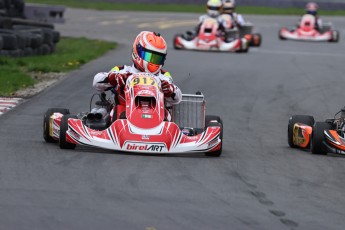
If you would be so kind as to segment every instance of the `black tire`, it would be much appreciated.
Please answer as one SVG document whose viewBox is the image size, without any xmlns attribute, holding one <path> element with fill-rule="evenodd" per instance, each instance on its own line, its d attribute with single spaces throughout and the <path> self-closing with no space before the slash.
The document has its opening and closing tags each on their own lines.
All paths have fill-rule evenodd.
<svg viewBox="0 0 345 230">
<path fill-rule="evenodd" d="M 311 141 L 311 150 L 312 154 L 326 155 L 327 153 L 327 149 L 323 142 L 324 140 L 324 130 L 328 130 L 332 129 L 332 125 L 328 123 L 324 122 L 317 122 L 314 124 L 313 131 Z"/>
<path fill-rule="evenodd" d="M 283 28 L 279 30 L 278 36 L 280 40 L 286 40 L 286 38 L 282 36 L 281 31 L 282 33 Z"/>
<path fill-rule="evenodd" d="M 52 30 L 52 42 L 54 43 L 58 43 L 60 40 L 60 32 L 55 30 Z"/>
<path fill-rule="evenodd" d="M 41 46 L 43 42 L 43 38 L 41 34 L 30 33 L 31 41 L 30 39 L 31 43 L 30 41 L 30 47 L 34 49 L 39 47 Z"/>
<path fill-rule="evenodd" d="M 287 137 L 288 135 L 288 143 L 291 148 L 295 148 L 300 147 L 293 144 L 293 128 L 296 123 L 300 123 L 305 124 L 309 126 L 313 127 L 315 121 L 313 116 L 305 115 L 294 115 L 290 117 L 288 124 Z"/>
<path fill-rule="evenodd" d="M 43 137 L 46 142 L 50 143 L 54 143 L 58 142 L 58 141 L 52 138 L 49 134 L 49 128 L 50 130 L 49 124 L 49 120 L 50 116 L 56 112 L 58 112 L 64 115 L 70 114 L 69 110 L 68 109 L 60 108 L 50 108 L 45 112 L 43 122 Z"/>
<path fill-rule="evenodd" d="M 176 46 L 176 41 L 177 37 L 180 37 L 181 35 L 182 34 L 177 34 L 176 36 L 175 34 L 173 41 L 173 45 L 174 49 L 178 50 L 181 49 L 180 47 Z"/>
<path fill-rule="evenodd" d="M 223 123 L 220 117 L 218 116 L 211 115 L 207 115 L 205 118 L 206 125 L 205 129 L 208 127 L 215 127 L 213 126 L 221 127 L 220 137 L 221 141 L 221 146 L 220 150 L 219 150 L 212 152 L 207 152 L 206 151 L 205 156 L 212 157 L 219 157 L 222 153 L 223 135 Z"/>
<path fill-rule="evenodd" d="M 0 31 L 0 36 L 2 36 L 3 42 L 3 49 L 6 50 L 14 50 L 18 49 L 18 43 L 17 36 L 16 36 L 13 34 L 5 33 L 1 33 Z"/>
<path fill-rule="evenodd" d="M 47 55 L 51 53 L 51 49 L 49 45 L 47 44 L 42 44 L 38 49 L 38 54 L 41 55 Z"/>
<path fill-rule="evenodd" d="M 64 115 L 61 119 L 60 129 L 59 144 L 60 148 L 63 149 L 73 149 L 77 146 L 75 144 L 67 142 L 66 139 L 66 133 L 68 129 L 68 119 L 71 118 L 78 118 L 74 115 Z"/>
<path fill-rule="evenodd" d="M 335 43 L 339 42 L 340 35 L 339 31 L 335 30 L 333 30 L 332 33 L 332 40 L 331 38 L 330 42 L 334 42 Z"/>
<path fill-rule="evenodd" d="M 3 40 L 1 34 L 0 36 L 0 50 L 2 50 L 3 46 Z"/>
<path fill-rule="evenodd" d="M 254 34 L 252 36 L 251 42 L 251 46 L 256 47 L 260 47 L 262 42 L 262 35 L 258 33 Z M 258 40 L 258 42 L 254 42 L 257 40 Z"/>
</svg>

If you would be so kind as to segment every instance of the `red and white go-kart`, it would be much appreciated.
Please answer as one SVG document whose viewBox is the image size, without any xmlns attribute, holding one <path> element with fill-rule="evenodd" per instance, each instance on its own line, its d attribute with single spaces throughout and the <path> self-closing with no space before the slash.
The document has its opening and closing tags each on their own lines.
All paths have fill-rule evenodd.
<svg viewBox="0 0 345 230">
<path fill-rule="evenodd" d="M 173 153 L 202 153 L 208 156 L 220 156 L 222 152 L 222 147 L 223 125 L 222 120 L 217 116 L 205 116 L 205 103 L 204 96 L 199 92 L 196 94 L 183 94 L 182 102 L 177 105 L 171 105 L 167 107 L 161 87 L 161 82 L 156 76 L 146 73 L 138 73 L 130 76 L 127 81 L 125 88 L 126 106 L 114 103 L 110 103 L 104 98 L 95 104 L 101 105 L 100 109 L 106 109 L 109 113 L 104 114 L 87 112 L 76 115 L 70 115 L 68 109 L 54 108 L 48 109 L 44 115 L 43 130 L 43 136 L 46 142 L 58 142 L 61 149 L 73 149 L 78 145 L 102 148 L 117 151 L 121 151 L 141 153 L 149 153 L 153 154 L 160 153 L 168 154 Z M 171 114 L 171 120 L 167 121 L 167 113 Z"/>
<path fill-rule="evenodd" d="M 175 35 L 173 42 L 174 49 L 200 50 L 205 51 L 212 51 L 235 52 L 248 52 L 249 46 L 249 41 L 245 38 L 235 38 L 230 41 L 226 40 L 225 34 L 219 31 L 219 23 L 216 19 L 212 18 L 208 18 L 203 21 L 197 34 L 195 35 L 188 32 L 185 34 L 179 34 Z"/>
<path fill-rule="evenodd" d="M 323 30 L 319 30 L 315 29 L 316 18 L 311 15 L 307 14 L 302 17 L 302 18 L 300 23 L 297 29 L 288 30 L 287 28 L 283 27 L 279 32 L 279 38 L 282 40 L 290 40 L 311 41 L 315 41 L 320 42 L 324 41 L 333 42 L 338 42 L 339 40 L 339 33 L 337 30 L 333 30 L 331 24 L 325 24 L 322 29 Z"/>
</svg>

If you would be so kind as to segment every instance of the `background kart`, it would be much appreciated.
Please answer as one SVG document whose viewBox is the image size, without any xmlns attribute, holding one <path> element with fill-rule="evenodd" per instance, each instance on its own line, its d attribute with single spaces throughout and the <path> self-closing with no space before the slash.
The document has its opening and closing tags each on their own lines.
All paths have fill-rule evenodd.
<svg viewBox="0 0 345 230">
<path fill-rule="evenodd" d="M 205 116 L 205 105 L 204 96 L 200 93 L 194 95 L 184 94 L 182 102 L 180 104 L 168 107 L 172 116 L 172 122 L 167 121 L 167 109 L 165 108 L 164 95 L 161 90 L 160 79 L 151 74 L 142 73 L 138 74 L 133 74 L 128 80 L 125 88 L 126 102 L 126 106 L 108 101 L 104 98 L 96 103 L 99 107 L 99 112 L 93 112 L 81 113 L 75 116 L 69 114 L 69 110 L 65 109 L 55 108 L 48 109 L 44 116 L 43 129 L 43 135 L 46 142 L 58 142 L 61 149 L 72 149 L 79 145 L 83 145 L 119 151 L 149 153 L 203 153 L 207 156 L 220 156 L 222 152 L 222 146 L 223 124 L 221 119 L 217 116 Z M 102 110 L 110 111 L 110 115 L 101 113 Z"/>
<path fill-rule="evenodd" d="M 186 34 L 179 34 L 175 35 L 173 42 L 174 49 L 200 50 L 209 51 L 237 52 L 248 52 L 249 47 L 249 43 L 247 39 L 243 38 L 235 38 L 230 41 L 226 41 L 225 35 L 221 33 L 218 29 L 219 28 L 219 24 L 217 20 L 212 18 L 207 18 L 209 19 L 205 19 L 196 35 L 188 31 Z"/>
<path fill-rule="evenodd" d="M 279 32 L 279 38 L 282 40 L 294 40 L 307 41 L 326 42 L 324 41 L 333 42 L 338 42 L 339 40 L 339 32 L 336 30 L 332 30 L 333 27 L 331 23 L 325 24 L 323 26 L 322 30 L 319 31 L 315 29 L 315 17 L 307 14 L 302 17 L 300 24 L 299 23 L 298 28 L 289 30 L 287 28 L 283 27 Z"/>
<path fill-rule="evenodd" d="M 344 108 L 336 114 L 333 119 L 328 119 L 323 122 L 315 122 L 313 116 L 305 115 L 295 115 L 290 118 L 288 124 L 288 143 L 291 148 L 298 148 L 310 150 L 314 154 L 322 154 L 324 155 L 328 153 L 345 154 L 345 108 Z"/>
<path fill-rule="evenodd" d="M 228 37 L 239 38 L 243 38 L 247 39 L 249 46 L 256 47 L 257 47 L 261 46 L 262 38 L 261 34 L 259 33 L 255 33 L 254 31 L 254 27 L 252 23 L 248 21 L 243 24 L 244 25 L 238 26 L 233 26 L 237 24 L 238 23 L 233 23 L 233 20 L 231 16 L 227 14 L 223 14 L 219 16 L 218 20 L 222 21 L 222 23 L 226 30 L 233 34 L 227 34 Z"/>
</svg>

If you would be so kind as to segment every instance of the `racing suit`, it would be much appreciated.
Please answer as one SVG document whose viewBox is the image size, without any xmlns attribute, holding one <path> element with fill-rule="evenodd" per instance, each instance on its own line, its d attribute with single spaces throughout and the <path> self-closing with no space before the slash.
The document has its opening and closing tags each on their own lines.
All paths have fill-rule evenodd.
<svg viewBox="0 0 345 230">
<path fill-rule="evenodd" d="M 230 13 L 232 14 L 226 13 L 224 13 L 219 16 L 218 15 L 218 20 L 221 25 L 222 25 L 225 35 L 225 41 L 227 42 L 231 42 L 239 37 L 239 28 L 241 28 L 245 23 L 244 19 L 243 19 L 242 15 L 235 13 Z"/>
<path fill-rule="evenodd" d="M 108 77 L 110 73 L 114 72 L 115 73 L 125 74 L 129 75 L 142 72 L 137 69 L 134 65 L 130 66 L 123 65 L 125 66 L 116 66 L 112 68 L 110 72 L 101 72 L 95 75 L 93 82 L 93 86 L 97 91 L 101 93 L 108 90 L 114 89 L 116 93 L 117 98 L 114 99 L 118 104 L 124 106 L 126 105 L 125 100 L 125 94 L 122 88 L 117 85 L 112 85 L 109 81 Z M 167 81 L 172 85 L 173 89 L 173 93 L 169 96 L 165 95 L 165 100 L 166 104 L 178 104 L 182 98 L 182 94 L 180 89 L 174 84 L 173 85 L 173 80 L 169 72 L 162 70 L 155 75 L 162 81 Z M 170 120 L 170 115 L 168 112 L 167 116 L 167 120 L 171 121 Z"/>
</svg>

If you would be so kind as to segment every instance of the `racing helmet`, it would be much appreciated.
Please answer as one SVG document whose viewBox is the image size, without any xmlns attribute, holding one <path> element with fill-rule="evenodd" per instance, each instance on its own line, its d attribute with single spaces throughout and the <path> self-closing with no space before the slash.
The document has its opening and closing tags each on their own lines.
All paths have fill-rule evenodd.
<svg viewBox="0 0 345 230">
<path fill-rule="evenodd" d="M 217 17 L 220 13 L 222 7 L 222 3 L 221 0 L 208 0 L 207 5 L 207 14 L 212 17 Z"/>
<path fill-rule="evenodd" d="M 156 74 L 160 71 L 165 61 L 167 53 L 167 47 L 166 42 L 162 36 L 158 33 L 146 31 L 141 31 L 137 36 L 133 44 L 132 56 L 132 60 L 136 68 L 141 71 L 149 73 Z"/>
<path fill-rule="evenodd" d="M 222 13 L 230 14 L 234 12 L 236 5 L 236 4 L 235 0 L 223 0 L 222 3 Z"/>
<path fill-rule="evenodd" d="M 317 16 L 317 11 L 319 7 L 318 7 L 317 3 L 313 2 L 309 2 L 309 4 L 308 2 L 305 8 L 307 14 L 310 14 L 315 16 L 316 14 Z"/>
</svg>

